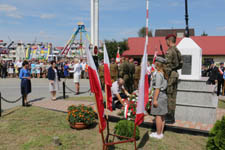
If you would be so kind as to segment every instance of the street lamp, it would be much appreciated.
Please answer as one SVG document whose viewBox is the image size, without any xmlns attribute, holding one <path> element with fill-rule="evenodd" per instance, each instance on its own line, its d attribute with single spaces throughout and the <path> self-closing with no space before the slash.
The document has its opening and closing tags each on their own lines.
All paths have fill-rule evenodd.
<svg viewBox="0 0 225 150">
<path fill-rule="evenodd" d="M 189 32 L 189 28 L 188 19 L 189 21 L 188 14 L 188 4 L 187 0 L 185 0 L 185 17 L 186 23 L 185 36 L 188 37 L 190 36 Z"/>
</svg>

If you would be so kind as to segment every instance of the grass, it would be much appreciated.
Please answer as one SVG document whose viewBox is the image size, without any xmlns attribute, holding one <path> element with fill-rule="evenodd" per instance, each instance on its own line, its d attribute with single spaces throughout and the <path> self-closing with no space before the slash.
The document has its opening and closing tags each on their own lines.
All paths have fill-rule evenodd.
<svg viewBox="0 0 225 150">
<path fill-rule="evenodd" d="M 225 109 L 225 101 L 221 100 L 219 100 L 218 103 L 218 108 Z"/>
<path fill-rule="evenodd" d="M 0 150 L 73 150 L 101 150 L 102 146 L 100 134 L 98 132 L 98 126 L 94 127 L 90 129 L 82 130 L 75 130 L 70 128 L 66 119 L 67 114 L 48 110 L 36 107 L 31 107 L 27 108 L 17 107 L 16 109 L 4 112 L 3 117 L 0 118 Z M 182 149 L 187 150 L 201 150 L 205 149 L 207 137 L 184 134 L 177 133 L 166 131 L 164 139 L 160 141 L 159 140 L 149 139 L 148 134 L 149 129 L 145 128 L 140 128 L 141 139 L 137 142 L 137 146 L 143 150 L 178 150 Z M 125 144 L 120 144 L 110 148 L 110 150 L 124 150 L 133 149 L 133 143 L 127 143 Z M 56 146 L 53 142 L 53 137 L 59 136 L 62 146 Z M 110 122 L 110 125 L 111 131 L 115 125 L 115 123 Z"/>
</svg>

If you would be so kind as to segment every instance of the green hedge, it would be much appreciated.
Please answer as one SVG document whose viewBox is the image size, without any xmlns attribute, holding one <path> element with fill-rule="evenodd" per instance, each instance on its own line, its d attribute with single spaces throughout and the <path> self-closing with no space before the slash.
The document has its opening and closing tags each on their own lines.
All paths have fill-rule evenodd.
<svg viewBox="0 0 225 150">
<path fill-rule="evenodd" d="M 225 150 L 225 117 L 224 115 L 221 121 L 217 121 L 214 126 L 211 130 L 209 136 L 207 144 L 207 150 Z"/>
<path fill-rule="evenodd" d="M 118 136 L 133 137 L 134 129 L 134 122 L 132 121 L 126 120 L 123 120 L 119 121 L 116 125 L 114 129 L 115 129 L 115 134 L 120 135 Z M 139 128 L 140 127 L 136 126 L 136 137 L 135 137 L 137 141 L 140 137 L 140 133 Z"/>
</svg>

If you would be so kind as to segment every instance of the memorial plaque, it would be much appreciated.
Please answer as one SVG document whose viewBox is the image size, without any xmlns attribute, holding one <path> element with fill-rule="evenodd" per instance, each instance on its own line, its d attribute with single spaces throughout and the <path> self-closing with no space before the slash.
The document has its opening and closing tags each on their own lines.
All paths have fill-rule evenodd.
<svg viewBox="0 0 225 150">
<path fill-rule="evenodd" d="M 192 68 L 192 56 L 190 55 L 184 55 L 182 56 L 183 60 L 183 65 L 181 73 L 183 75 L 191 75 L 192 71 L 191 72 Z"/>
</svg>

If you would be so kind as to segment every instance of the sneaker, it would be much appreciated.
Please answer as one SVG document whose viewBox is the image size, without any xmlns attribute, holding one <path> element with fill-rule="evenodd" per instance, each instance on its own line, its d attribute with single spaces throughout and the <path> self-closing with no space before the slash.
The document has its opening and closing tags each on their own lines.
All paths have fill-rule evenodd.
<svg viewBox="0 0 225 150">
<path fill-rule="evenodd" d="M 150 137 L 157 139 L 159 139 L 159 140 L 163 138 L 163 134 L 157 135 L 159 134 L 154 134 Z"/>
<path fill-rule="evenodd" d="M 157 134 L 157 132 L 153 132 L 150 134 L 149 132 L 149 137 L 151 137 L 156 134 Z"/>
</svg>

